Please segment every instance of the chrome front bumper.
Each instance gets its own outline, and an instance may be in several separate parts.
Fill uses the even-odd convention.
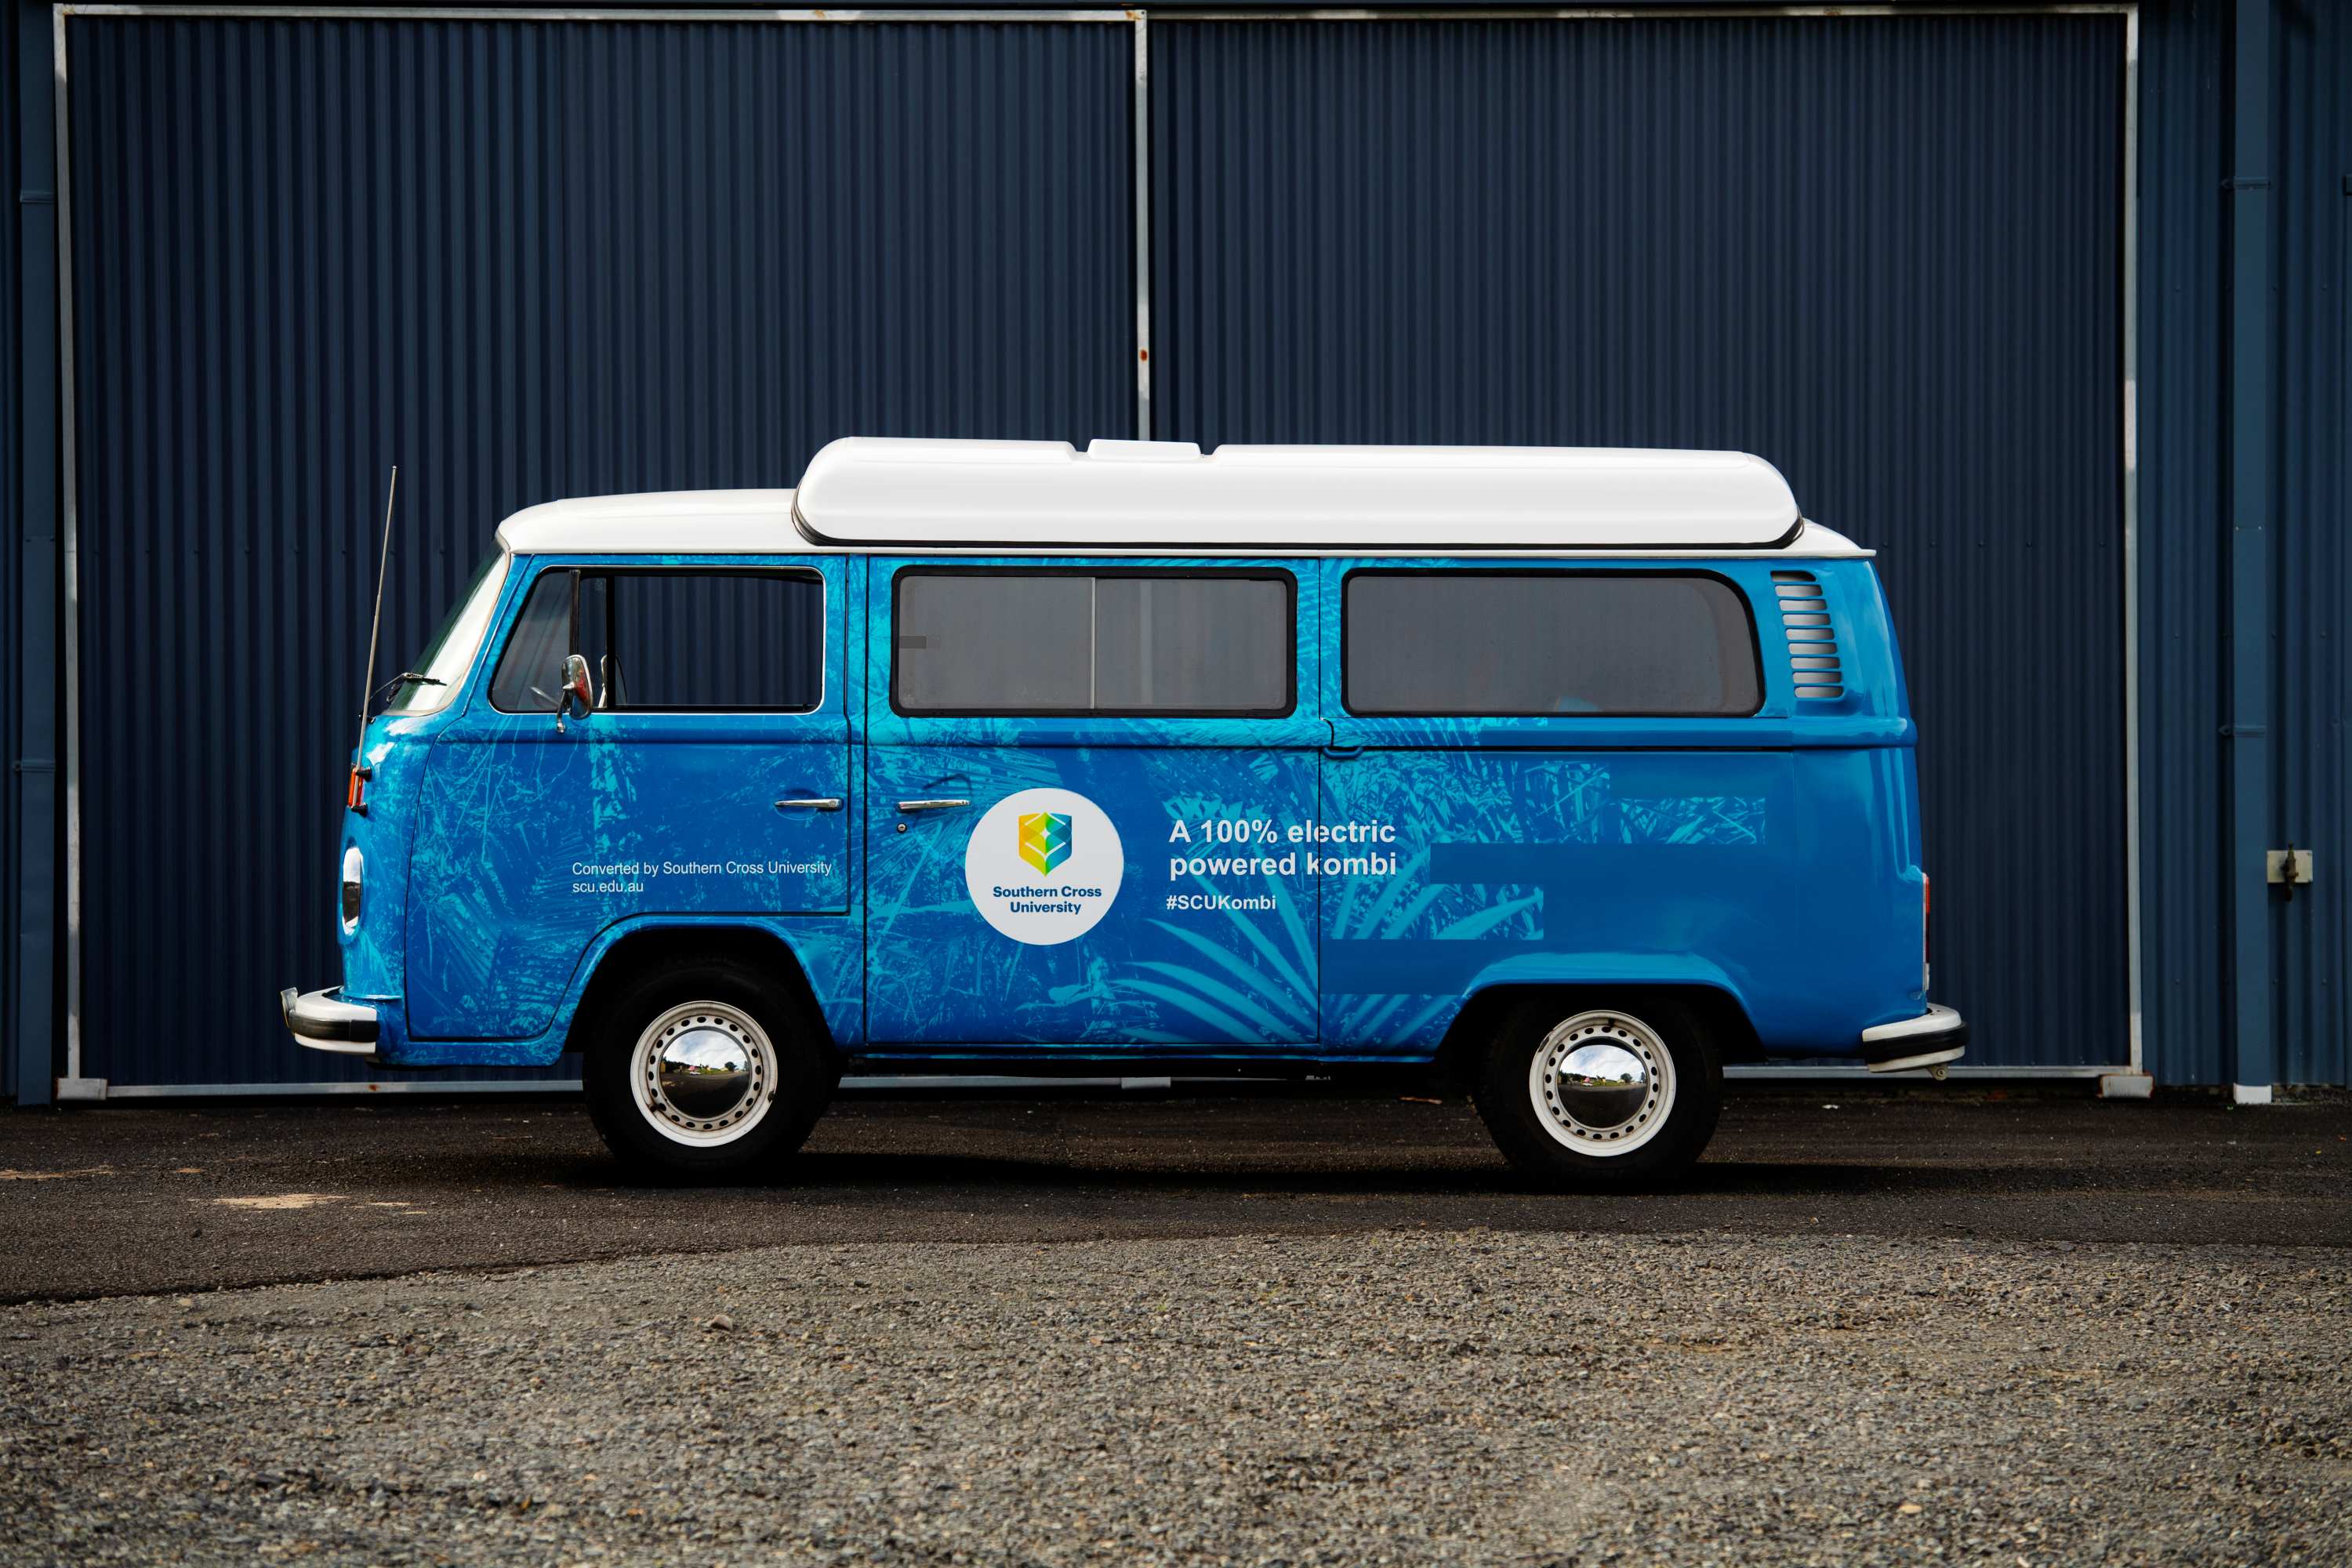
[[[331,988],[300,994],[289,987],[280,992],[282,1018],[298,1044],[310,1048],[346,1055],[373,1056],[376,1050],[379,1035],[378,1014],[373,1006],[342,1000]]]
[[[1932,1004],[1921,1016],[1864,1028],[1861,1036],[1864,1061],[1872,1073],[1940,1068],[1964,1055],[1969,1039],[1969,1026],[1961,1016],[1948,1006]]]

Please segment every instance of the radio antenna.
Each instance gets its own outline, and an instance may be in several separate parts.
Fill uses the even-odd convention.
[[[380,628],[382,605],[386,574],[398,470],[396,463],[392,466],[388,484],[383,531],[366,662],[366,671],[359,724],[359,737],[353,767],[359,766],[364,751],[365,736],[375,689],[373,678]]]

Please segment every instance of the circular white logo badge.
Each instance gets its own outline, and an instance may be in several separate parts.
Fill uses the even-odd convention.
[[[998,800],[977,822],[966,848],[966,879],[971,898],[983,917],[999,932],[1026,944],[1047,945],[1071,942],[1094,927],[1108,910],[1118,893],[1124,871],[1123,847],[1108,816],[1087,797],[1066,790],[1036,787]]]

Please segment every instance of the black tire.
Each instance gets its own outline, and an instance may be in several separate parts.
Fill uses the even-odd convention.
[[[1519,1173],[1545,1186],[1562,1188],[1644,1187],[1667,1184],[1694,1165],[1714,1131],[1720,1110],[1722,1077],[1719,1048],[1702,1014],[1680,997],[1629,994],[1617,997],[1539,1001],[1522,1005],[1508,1016],[1480,1064],[1472,1097],[1498,1147]],[[1638,1091],[1617,1091],[1612,1109],[1587,1129],[1570,1112],[1539,1110],[1532,1080],[1539,1056],[1549,1056],[1556,1030],[1565,1030],[1563,1050],[1580,1042],[1612,1045],[1643,1058],[1661,1050],[1670,1060],[1670,1073],[1652,1072],[1647,1099]],[[1612,1124],[1609,1120],[1638,1100],[1641,1105]],[[1605,1152],[1620,1138],[1624,1146]]]
[[[656,1182],[730,1181],[776,1174],[804,1141],[830,1099],[839,1075],[832,1054],[797,998],[773,980],[740,962],[715,960],[656,969],[626,983],[598,1004],[596,1017],[583,1019],[583,1084],[591,1120],[631,1179]],[[711,1122],[690,1122],[638,1076],[637,1046],[657,1022],[717,1041],[741,1039],[753,1070],[751,1091]],[[766,1041],[772,1066],[756,1050],[761,1037]],[[679,1129],[675,1134],[662,1130],[665,1120]]]

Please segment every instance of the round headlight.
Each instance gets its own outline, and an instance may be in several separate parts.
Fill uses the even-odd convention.
[[[364,861],[360,848],[354,845],[347,847],[342,858],[341,874],[341,916],[342,929],[347,935],[355,930],[362,909],[363,888]]]

